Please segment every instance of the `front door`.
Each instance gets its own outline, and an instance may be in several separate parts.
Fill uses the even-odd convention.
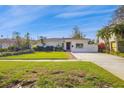
[[[71,42],[66,42],[66,50],[69,51],[70,51],[71,47]]]

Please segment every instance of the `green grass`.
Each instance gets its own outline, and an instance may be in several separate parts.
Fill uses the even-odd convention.
[[[115,52],[111,52],[110,54],[122,57],[124,57],[124,53]]]
[[[119,53],[119,56],[124,57],[124,53]]]
[[[69,59],[70,58],[70,54],[66,52],[35,52],[31,54],[27,54],[17,55],[4,57],[0,57],[0,59],[30,59],[28,60],[33,59]]]
[[[40,87],[44,88],[45,87],[55,88],[58,87],[77,87],[75,88],[82,87],[89,87],[87,88],[94,87],[124,87],[124,81],[121,80],[115,76],[108,72],[96,65],[92,63],[88,62],[0,62],[0,87]]]

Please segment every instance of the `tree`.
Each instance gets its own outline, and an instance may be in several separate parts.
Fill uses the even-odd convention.
[[[45,45],[44,39],[46,38],[42,36],[40,36],[40,41],[43,46]]]
[[[21,40],[20,33],[18,32],[13,32],[13,37],[16,41],[15,40],[16,45],[14,45],[18,48],[21,48]]]
[[[123,6],[119,6],[119,7],[115,12],[113,16],[112,22],[113,24],[124,23],[124,6],[122,5]]]
[[[78,26],[76,26],[72,29],[74,30],[72,36],[72,38],[79,39],[84,38],[86,36],[84,35],[83,35],[81,31],[80,31]]]
[[[112,22],[110,26],[111,26],[112,30],[112,33],[116,35],[117,39],[121,39],[124,38],[124,6],[122,5],[118,7],[113,16]]]
[[[111,27],[113,29],[111,30],[114,35],[115,33],[116,38],[119,40],[120,40],[124,39],[124,24],[120,23],[122,24],[116,24]]]
[[[112,34],[110,33],[112,33],[110,28],[108,27],[110,26],[105,26],[105,27],[98,31],[97,33],[97,37],[103,39],[105,42],[106,47],[107,51],[110,51],[109,42],[110,37],[111,39]]]
[[[31,45],[30,42],[30,33],[27,32],[25,35],[25,44],[24,45],[26,49],[29,49]]]
[[[0,48],[2,48],[2,40],[0,40]],[[1,38],[3,38],[3,35],[0,35]]]
[[[113,34],[114,36],[115,34],[117,47],[118,50],[118,41],[123,40],[124,40],[124,6],[120,6],[115,12],[113,16],[112,22],[111,22],[109,26],[104,27],[104,28],[97,32],[97,36],[99,39],[99,37],[105,41],[105,44],[108,51],[109,48],[109,40]]]

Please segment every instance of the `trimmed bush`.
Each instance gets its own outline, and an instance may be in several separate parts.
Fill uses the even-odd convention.
[[[54,49],[54,47],[52,46],[47,46],[45,47],[41,46],[37,46],[33,48],[35,51],[53,51]]]
[[[7,52],[9,50],[5,48],[0,48],[0,52]]]
[[[63,47],[55,47],[55,51],[64,51]]]
[[[6,56],[19,55],[24,54],[33,53],[35,51],[31,49],[26,49],[28,50],[23,50],[12,52],[3,52],[0,56],[1,57]]]
[[[37,46],[33,48],[35,51],[64,51],[62,47],[58,47],[48,46],[45,47],[41,46]]]

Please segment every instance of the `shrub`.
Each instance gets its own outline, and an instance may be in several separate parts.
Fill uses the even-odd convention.
[[[17,55],[24,54],[33,53],[35,51],[31,49],[26,49],[28,50],[23,50],[12,52],[3,52],[0,56],[0,57],[7,56]]]
[[[7,52],[9,50],[5,48],[0,48],[0,52]]]
[[[33,48],[35,51],[53,51],[54,49],[54,47],[52,46],[47,46],[45,47],[41,46],[37,46]]]
[[[63,47],[55,47],[55,51],[64,51]]]
[[[8,46],[8,51],[14,52],[12,51],[18,51],[22,50],[22,49],[15,46],[10,46],[9,48]],[[25,48],[25,50],[26,50],[26,49]]]
[[[110,54],[114,55],[118,55],[119,57],[120,52],[118,51],[119,52],[111,51]]]
[[[47,46],[43,49],[46,51],[53,51],[54,49],[54,47],[52,46]]]
[[[62,47],[58,46],[57,47],[49,46],[44,47],[42,46],[37,46],[33,48],[35,51],[64,51]]]
[[[98,46],[98,51],[101,52],[108,52],[104,49],[106,49],[105,44],[103,43],[99,43]]]

